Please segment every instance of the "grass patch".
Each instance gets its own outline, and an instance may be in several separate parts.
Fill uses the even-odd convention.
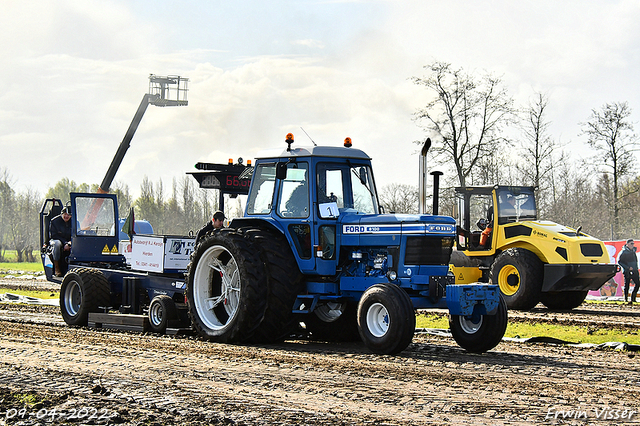
[[[13,395],[13,396],[16,402],[23,405],[34,405],[39,402],[39,397],[37,394],[29,393],[19,394],[21,393],[17,393]]]
[[[55,299],[59,298],[59,292],[30,290],[12,289],[4,288],[0,287],[0,294],[9,293],[24,296],[33,297],[41,299]]]
[[[17,262],[18,257],[17,255],[17,251],[15,250],[5,250],[0,253],[1,255],[2,253],[2,259],[7,262]],[[40,254],[39,250],[34,250],[32,253],[36,260],[35,262],[28,262],[31,263],[40,263]],[[4,263],[6,262],[1,262],[0,264]]]
[[[43,267],[41,262],[2,262],[0,265],[0,276],[3,276],[9,274],[9,271],[22,271],[34,273],[37,272],[44,272]]]
[[[448,317],[446,314],[442,315],[436,314],[418,314],[416,318],[416,328],[432,328],[449,329],[449,324]]]
[[[630,344],[640,344],[640,336],[637,331],[618,330],[608,329],[593,329],[587,326],[577,326],[542,324],[537,324],[517,322],[509,322],[505,333],[505,337],[517,337],[521,338],[540,337],[551,337],[573,343],[593,343],[598,344],[608,342],[624,342]],[[449,329],[448,315],[429,314],[418,314],[416,320],[416,328],[432,328]]]
[[[604,304],[625,305],[628,303],[623,300],[616,301],[610,300],[584,300],[586,301],[582,303],[598,305],[599,304]]]

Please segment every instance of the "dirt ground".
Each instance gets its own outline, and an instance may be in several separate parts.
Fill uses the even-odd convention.
[[[230,345],[206,343],[191,335],[165,336],[143,333],[69,327],[60,319],[58,308],[43,306],[0,305],[0,424],[23,425],[49,424],[198,425],[442,425],[615,424],[640,423],[640,353],[598,348],[580,348],[540,343],[530,344],[503,341],[492,351],[479,355],[466,353],[449,337],[417,334],[408,349],[396,356],[373,355],[360,343],[336,344],[293,339],[277,345]],[[510,313],[515,321],[573,322],[594,327],[638,327],[640,307],[583,305],[577,312],[555,314],[539,308],[530,313]]]

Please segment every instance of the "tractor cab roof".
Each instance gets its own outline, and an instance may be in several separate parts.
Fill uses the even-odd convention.
[[[366,153],[358,149],[342,147],[316,146],[311,146],[309,147],[292,147],[290,150],[278,148],[274,148],[261,151],[256,155],[256,159],[280,158],[303,157],[325,157],[342,158],[355,159],[372,160]]]

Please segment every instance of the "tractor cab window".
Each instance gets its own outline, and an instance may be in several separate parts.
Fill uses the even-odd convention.
[[[472,250],[487,250],[491,248],[491,244],[493,212],[493,198],[491,192],[487,193],[473,193],[469,194],[461,193],[456,193],[457,201],[457,221],[459,228],[463,231],[464,239],[458,243],[462,248]],[[468,206],[465,206],[465,202],[468,202]],[[469,216],[465,217],[467,211]]]
[[[80,220],[77,225],[77,230],[76,235],[81,236],[85,235],[98,236],[107,236],[111,237],[116,235],[115,222],[115,208],[113,200],[109,198],[77,197],[75,203],[76,212],[74,218]]]
[[[456,201],[457,205],[456,210],[456,219],[459,226],[470,231],[481,231],[485,229],[486,225],[490,223],[493,219],[493,203],[491,194],[474,194],[468,195],[469,210],[469,223],[466,223],[464,215],[467,210],[465,206],[465,194],[458,193],[456,196]]]
[[[347,171],[346,168],[340,165],[326,164],[318,164],[318,181],[317,196],[319,204],[335,202],[339,208],[344,208],[345,199],[344,198],[344,188],[345,176]]]
[[[526,220],[536,220],[537,214],[534,192],[529,188],[519,188],[515,187],[513,188],[499,189],[497,192],[499,224],[503,224],[508,223]]]
[[[275,163],[264,163],[257,166],[253,174],[252,184],[247,203],[247,214],[267,214],[271,211],[275,186],[276,172],[276,167]]]
[[[357,210],[362,213],[377,213],[378,207],[374,183],[370,167],[369,166],[332,163],[320,163],[317,167],[317,200],[319,204],[335,202],[339,209],[346,208],[352,208]]]
[[[377,203],[377,198],[375,192],[371,170],[368,166],[361,166],[357,167],[351,167],[352,176],[351,177],[353,200],[353,208],[362,213],[372,214],[378,212]]]
[[[309,217],[310,208],[309,197],[308,172],[308,165],[305,161],[300,163],[291,163],[287,164],[287,171],[285,179],[281,180],[280,200],[278,206],[278,213],[281,217],[288,218],[305,218]]]

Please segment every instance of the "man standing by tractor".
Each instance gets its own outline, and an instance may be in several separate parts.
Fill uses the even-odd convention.
[[[213,215],[212,220],[207,223],[204,227],[199,230],[196,237],[196,244],[209,232],[215,229],[219,229],[223,227],[223,223],[225,216],[222,211],[216,211]]]
[[[60,277],[63,276],[63,272],[60,266],[60,261],[63,257],[63,252],[67,254],[70,252],[71,246],[71,215],[69,207],[64,207],[61,212],[61,214],[51,219],[49,230],[50,243],[52,247],[52,253],[55,272],[56,276]]]
[[[628,302],[628,296],[630,281],[634,280],[634,289],[631,296],[631,303],[636,302],[636,296],[640,287],[640,282],[638,272],[638,263],[636,253],[636,249],[633,239],[628,239],[619,257],[618,263],[623,269],[625,283],[624,286],[624,294],[625,302]]]

